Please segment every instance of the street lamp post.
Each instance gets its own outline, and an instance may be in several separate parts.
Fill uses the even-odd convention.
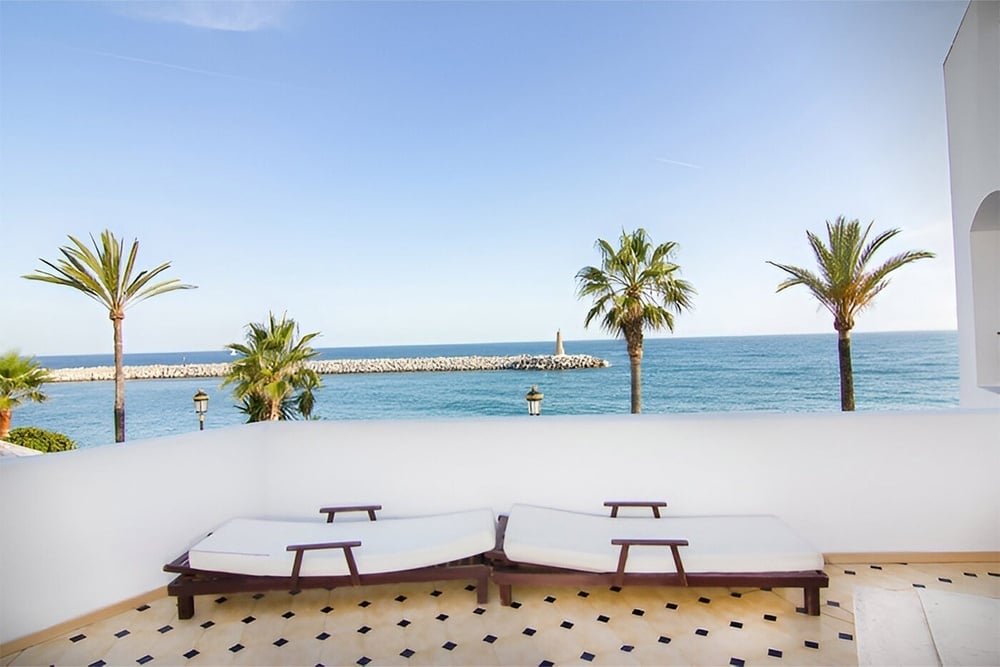
[[[525,396],[528,403],[528,412],[530,416],[540,416],[541,404],[544,394],[538,391],[537,386],[532,385],[531,389]]]
[[[208,408],[209,395],[200,388],[193,398],[196,413],[198,414],[199,420],[199,430],[204,430],[204,417]]]

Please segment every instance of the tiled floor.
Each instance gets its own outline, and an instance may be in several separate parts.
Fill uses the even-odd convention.
[[[810,617],[796,610],[802,603],[800,590],[642,588],[577,590],[514,587],[515,606],[503,608],[493,588],[489,604],[479,605],[463,583],[392,585],[367,588],[305,591],[297,595],[281,592],[197,598],[195,618],[180,622],[173,599],[165,598],[2,658],[2,665],[524,665],[745,665],[856,665],[852,593],[855,584],[900,590],[916,586],[1000,598],[1000,566],[996,563],[959,564],[827,565],[832,585],[823,592],[821,617]]]

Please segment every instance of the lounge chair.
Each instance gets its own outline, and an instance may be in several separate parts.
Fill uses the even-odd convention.
[[[215,530],[162,569],[179,575],[168,585],[168,594],[176,596],[180,620],[194,616],[194,595],[275,590],[293,591],[307,588],[463,579],[474,579],[479,603],[488,601],[489,567],[483,563],[482,554],[494,546],[496,533],[493,511],[486,509],[430,516],[377,520],[375,514],[380,505],[321,508],[328,522],[233,519]],[[369,521],[333,522],[334,515],[345,512],[368,512]]]
[[[501,516],[496,549],[487,554],[503,605],[512,603],[512,584],[539,585],[659,585],[749,587],[803,587],[807,613],[820,615],[820,588],[828,587],[828,576],[822,571],[823,557],[775,516],[714,516],[657,518],[663,502],[610,501],[604,505],[612,508],[612,517],[594,515],[527,505],[514,505],[508,516]],[[654,517],[615,518],[620,507],[651,507]]]

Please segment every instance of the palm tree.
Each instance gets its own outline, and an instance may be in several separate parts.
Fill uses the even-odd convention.
[[[59,248],[63,256],[55,262],[40,259],[52,272],[41,270],[21,277],[70,287],[79,290],[105,307],[112,322],[114,334],[115,390],[114,418],[116,443],[125,441],[125,385],[123,369],[123,351],[122,324],[127,307],[147,299],[173,290],[192,289],[193,285],[181,284],[177,278],[152,282],[155,278],[171,266],[168,261],[150,270],[142,270],[133,275],[139,245],[137,239],[133,241],[128,253],[124,252],[124,242],[117,240],[112,232],[104,230],[99,241],[90,236],[94,251],[72,236],[68,237],[72,245]]]
[[[838,334],[841,407],[842,411],[853,411],[855,407],[850,333],[854,326],[856,314],[870,306],[877,295],[889,285],[888,275],[903,266],[920,259],[934,257],[934,253],[926,251],[909,251],[893,256],[874,269],[868,267],[876,252],[887,242],[901,232],[897,228],[877,234],[869,243],[868,237],[874,223],[869,223],[863,230],[858,220],[847,221],[844,216],[839,216],[834,223],[826,222],[828,239],[826,244],[814,233],[807,231],[808,240],[819,267],[819,275],[800,267],[767,261],[791,275],[776,288],[778,292],[796,285],[805,285],[819,303],[834,315],[834,327]]]
[[[47,397],[39,388],[50,379],[48,372],[32,357],[23,357],[12,351],[0,356],[0,440],[6,439],[9,432],[13,410],[23,404],[25,400],[40,403],[46,401]]]
[[[234,385],[234,397],[241,402],[240,410],[248,415],[248,422],[311,417],[315,402],[314,392],[322,388],[319,373],[307,366],[305,362],[318,355],[308,344],[319,332],[309,333],[296,340],[298,328],[295,321],[284,316],[279,320],[271,312],[266,323],[249,323],[245,344],[236,343],[225,346],[238,354],[222,386]]]
[[[595,244],[601,255],[601,267],[586,266],[577,273],[579,297],[593,296],[594,304],[584,320],[587,327],[596,318],[600,317],[602,329],[625,338],[630,361],[631,379],[631,413],[641,413],[641,366],[644,328],[659,330],[666,328],[672,332],[674,328],[674,315],[692,307],[692,297],[696,292],[692,285],[676,276],[680,267],[671,261],[678,244],[669,241],[654,248],[645,230],[640,228],[630,233],[622,232],[618,250],[601,238]]]

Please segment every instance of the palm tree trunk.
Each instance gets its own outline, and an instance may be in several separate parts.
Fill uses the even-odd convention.
[[[114,408],[115,442],[125,442],[125,381],[123,367],[123,346],[122,329],[123,315],[112,314],[111,318],[113,322],[114,332],[115,391]]]
[[[630,363],[631,381],[631,414],[641,414],[642,393],[641,386],[641,362],[643,354],[642,338],[637,341],[628,341],[628,351]]]
[[[841,407],[842,411],[855,411],[853,374],[851,352],[850,329],[838,331],[838,348],[840,379]]]
[[[9,433],[12,414],[12,409],[0,409],[0,440],[5,440]]]

